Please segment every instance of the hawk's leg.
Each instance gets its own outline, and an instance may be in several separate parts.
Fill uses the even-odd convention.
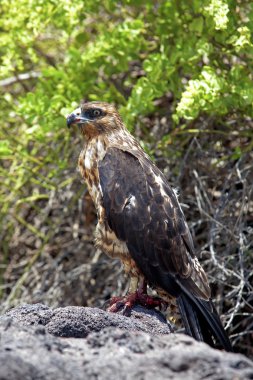
[[[141,278],[138,286],[138,278],[132,276],[130,282],[129,290],[127,295],[122,297],[114,297],[111,299],[110,306],[108,311],[113,312],[117,312],[123,308],[123,314],[128,315],[131,311],[134,305],[138,304],[143,306],[147,308],[154,308],[158,306],[161,309],[166,303],[161,299],[157,297],[153,297],[147,294],[147,284],[146,280],[142,277]]]

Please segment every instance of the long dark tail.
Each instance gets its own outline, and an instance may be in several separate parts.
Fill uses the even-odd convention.
[[[223,348],[227,351],[233,352],[233,350],[229,339],[223,327],[219,317],[215,308],[211,301],[207,301],[197,298],[190,294],[186,291],[180,295],[177,299],[178,305],[187,334],[199,341],[203,341],[213,347]]]

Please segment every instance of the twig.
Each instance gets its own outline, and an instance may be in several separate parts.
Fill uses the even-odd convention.
[[[41,76],[41,72],[27,72],[29,73],[24,73],[11,77],[1,80],[0,81],[0,87],[6,87],[14,84],[21,81],[25,81],[31,79],[37,78]]]

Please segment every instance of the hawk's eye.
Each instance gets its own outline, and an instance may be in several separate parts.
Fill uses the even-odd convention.
[[[96,109],[92,110],[92,116],[94,117],[98,117],[102,115],[102,111],[99,109]]]
[[[102,109],[98,108],[90,108],[88,109],[83,111],[83,116],[89,120],[93,120],[101,116],[105,115],[105,113]]]

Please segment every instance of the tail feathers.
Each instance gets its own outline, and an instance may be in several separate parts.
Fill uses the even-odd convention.
[[[197,340],[199,341],[203,341],[204,339],[203,334],[202,336],[201,328],[199,324],[199,322],[196,311],[194,309],[185,297],[181,296],[177,298],[177,301],[183,321],[185,328],[187,334],[193,337]]]
[[[233,352],[231,344],[227,335],[222,325],[219,317],[214,307],[210,301],[205,301],[201,299],[195,297],[186,293],[182,293],[177,299],[178,305],[187,334],[193,337],[199,341],[203,341],[213,347],[217,347],[217,343],[221,348],[223,348],[227,351]]]

